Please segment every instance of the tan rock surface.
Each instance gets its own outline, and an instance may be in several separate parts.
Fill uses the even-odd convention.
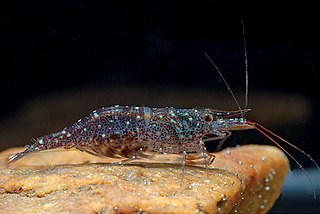
[[[280,194],[281,187],[289,167],[287,159],[279,149],[269,146],[248,145],[230,149],[215,154],[217,159],[207,169],[200,166],[186,166],[183,181],[181,174],[181,163],[152,163],[144,160],[124,165],[113,165],[106,163],[106,160],[91,156],[84,153],[75,151],[53,152],[47,152],[31,155],[14,163],[8,167],[4,166],[5,155],[0,156],[0,197],[0,213],[136,213],[246,213],[250,212],[257,213],[266,213],[272,206]],[[161,158],[170,159],[170,154]],[[17,152],[10,149],[7,153]]]

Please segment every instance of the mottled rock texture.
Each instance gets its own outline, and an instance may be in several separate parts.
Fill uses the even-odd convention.
[[[159,156],[155,161],[142,160],[124,165],[113,165],[109,163],[110,159],[106,160],[76,151],[65,151],[45,152],[31,155],[16,162],[8,167],[5,164],[6,153],[21,151],[22,148],[3,152],[0,158],[0,206],[0,213],[122,213],[250,213],[266,213],[272,206],[280,194],[281,187],[289,168],[288,160],[279,149],[269,146],[248,145],[229,149],[213,154],[217,156],[212,164],[207,168],[200,166],[185,166],[183,180],[181,173],[181,164],[174,155]],[[177,163],[163,163],[164,161]]]

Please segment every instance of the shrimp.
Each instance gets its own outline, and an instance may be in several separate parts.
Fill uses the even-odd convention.
[[[43,136],[35,139],[33,144],[29,146],[22,152],[11,155],[8,159],[8,165],[26,156],[31,153],[60,148],[68,149],[75,148],[93,155],[115,158],[121,158],[122,160],[116,163],[120,164],[134,160],[143,155],[148,151],[166,154],[182,154],[182,174],[183,176],[187,155],[195,153],[204,159],[204,163],[206,167],[211,164],[215,156],[207,152],[204,141],[221,140],[222,143],[230,136],[232,131],[255,129],[264,135],[279,147],[296,162],[303,171],[307,173],[300,163],[273,138],[274,137],[288,144],[298,150],[309,158],[319,168],[316,162],[306,153],[294,145],[257,123],[244,118],[244,114],[250,111],[250,109],[246,109],[234,111],[226,111],[216,110],[209,108],[201,108],[183,109],[170,107],[158,108],[130,106],[122,106],[116,105],[112,107],[102,108],[94,111],[86,117],[65,128],[61,131]]]
[[[183,154],[185,159],[187,153],[197,153],[205,157],[209,156],[204,144],[204,140],[214,140],[226,138],[232,129],[249,129],[253,127],[242,117],[236,117],[250,110],[249,109],[238,111],[220,111],[207,108],[180,109],[171,107],[159,108],[124,106],[115,105],[114,107],[102,108],[94,111],[88,116],[65,128],[61,131],[43,136],[35,139],[33,144],[24,151],[13,155],[9,157],[8,162],[12,163],[22,158],[31,153],[46,150],[54,149],[62,147],[66,149],[73,148],[95,155],[110,157],[127,158],[124,161],[134,160],[146,150],[154,152],[174,154]]]

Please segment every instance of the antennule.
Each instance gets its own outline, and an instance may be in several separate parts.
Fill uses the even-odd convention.
[[[246,109],[248,105],[248,84],[249,86],[248,77],[248,64],[247,49],[245,33],[245,29],[243,19],[242,21],[242,29],[243,37],[244,47],[245,63],[245,80],[246,84],[245,91],[245,102],[244,109]]]
[[[210,62],[214,67],[220,76],[227,87],[228,92],[229,91],[233,98],[237,106],[237,107],[239,110],[242,118],[244,118],[244,114],[243,111],[240,106],[239,103],[234,94],[228,83],[222,74],[222,72],[220,70],[210,57],[205,51],[204,54],[208,59]]]

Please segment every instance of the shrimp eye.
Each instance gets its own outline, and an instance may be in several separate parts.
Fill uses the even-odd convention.
[[[207,122],[212,122],[213,120],[213,116],[211,114],[207,114],[203,116],[204,121]]]

